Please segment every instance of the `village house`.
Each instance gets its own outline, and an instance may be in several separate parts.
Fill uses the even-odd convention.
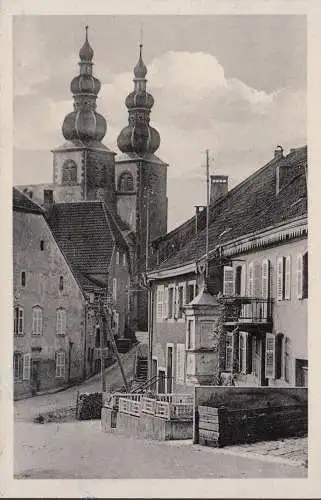
[[[198,206],[195,216],[167,235],[153,242],[154,268],[148,273],[150,314],[149,331],[149,375],[157,377],[158,391],[175,392],[189,390],[196,383],[228,383],[238,385],[307,386],[308,357],[307,352],[308,243],[307,238],[307,147],[292,149],[286,156],[279,146],[272,160],[228,192],[228,179],[224,176],[211,176],[211,202],[209,212],[209,252],[206,260],[206,209]],[[208,272],[205,280],[207,261]]]

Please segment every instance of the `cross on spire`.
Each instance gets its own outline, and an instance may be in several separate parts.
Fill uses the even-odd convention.
[[[86,37],[86,41],[88,41],[88,30],[89,26],[87,25],[85,25],[85,31],[86,35],[85,35]]]

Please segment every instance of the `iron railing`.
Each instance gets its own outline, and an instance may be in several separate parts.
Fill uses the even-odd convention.
[[[223,319],[225,323],[230,323],[267,324],[272,322],[272,299],[266,299],[254,297],[223,297],[221,299],[224,305]]]

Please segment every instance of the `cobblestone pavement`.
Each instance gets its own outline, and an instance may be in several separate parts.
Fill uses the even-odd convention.
[[[95,479],[120,478],[262,478],[307,478],[307,469],[282,463],[277,463],[257,458],[253,453],[252,457],[241,455],[229,454],[222,450],[193,445],[189,442],[162,442],[150,441],[101,432],[100,421],[95,421],[41,424],[19,421],[15,425],[15,434],[14,471],[16,480],[30,478],[36,479],[79,478]]]

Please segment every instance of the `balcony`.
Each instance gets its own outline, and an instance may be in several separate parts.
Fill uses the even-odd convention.
[[[234,326],[239,325],[246,329],[246,327],[256,326],[260,326],[268,328],[272,327],[272,299],[265,299],[253,297],[221,297],[221,301],[224,305],[223,319],[225,326]]]

